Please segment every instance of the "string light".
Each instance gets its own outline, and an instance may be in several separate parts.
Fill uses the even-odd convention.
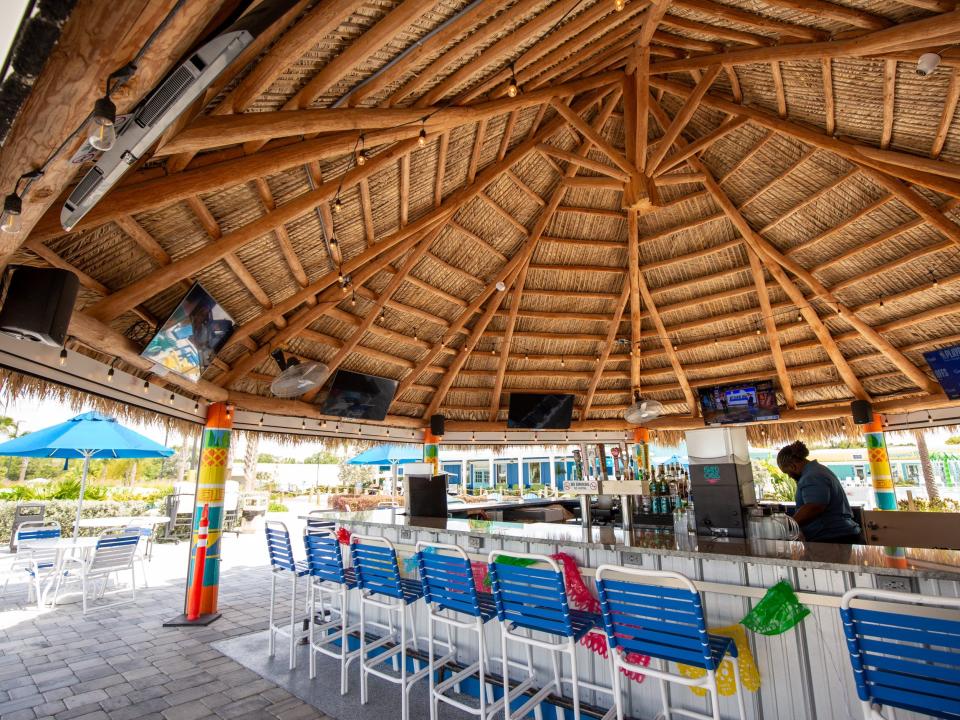
[[[367,154],[364,148],[364,135],[365,134],[361,133],[358,139],[359,149],[356,155],[356,163],[359,167],[365,165],[367,158]]]
[[[343,203],[338,194],[334,200],[333,209],[335,213],[340,213],[343,207]]]
[[[471,435],[471,442],[476,442],[476,436],[475,432],[472,432]]]
[[[356,294],[357,293],[353,292],[350,300],[351,306],[356,306]]]
[[[879,307],[882,308],[884,307],[884,301],[883,297],[880,297],[879,300]]]
[[[149,381],[145,380],[142,387],[144,395],[149,393]]]
[[[520,88],[516,78],[514,63],[511,63],[510,67],[511,73],[511,78],[507,87],[507,94],[510,98],[514,98],[520,93]]]
[[[338,246],[338,242],[336,237],[331,237],[329,241],[330,245],[334,248]]]
[[[797,316],[797,322],[801,322],[803,321],[803,317],[801,312],[798,309]]]
[[[424,117],[422,120],[423,125],[419,133],[417,142],[419,147],[425,147],[427,143],[427,133],[425,127],[425,123],[428,118]]]
[[[199,403],[200,402],[196,401],[194,407],[194,412],[198,412],[199,410]]]
[[[171,393],[168,399],[170,405],[174,405],[175,401],[175,394]]]
[[[301,429],[304,430],[305,430],[306,426],[306,422],[305,419],[302,419],[301,425]]]
[[[115,373],[114,369],[112,366],[108,369],[107,376],[107,381],[111,383],[112,383]]]
[[[59,362],[60,366],[64,366],[66,362],[68,356],[68,352],[66,348],[62,348],[59,354]]]
[[[565,367],[565,361],[562,355],[561,358],[561,363],[560,361],[561,367]]]
[[[262,428],[264,421],[264,415],[262,414],[259,419],[258,422],[258,426],[261,426]]]
[[[626,0],[614,0],[614,9],[618,12],[624,11]]]
[[[107,80],[105,95],[95,101],[87,135],[87,140],[94,149],[101,151],[109,151],[116,142],[116,107],[111,98],[111,94],[117,87],[117,80],[129,78],[135,70],[135,65],[129,64],[110,75]]]

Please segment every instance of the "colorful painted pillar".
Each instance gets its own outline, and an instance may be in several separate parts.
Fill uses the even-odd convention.
[[[205,503],[209,506],[208,518],[209,524],[207,548],[201,587],[200,617],[217,613],[219,576],[225,485],[228,474],[228,461],[232,423],[232,408],[224,403],[214,403],[209,406],[202,441],[197,483],[190,560],[187,576],[191,585],[188,589],[188,598],[192,589],[193,565],[195,559],[202,512]]]
[[[643,481],[648,479],[649,475],[649,430],[645,428],[635,428],[633,432],[633,439],[634,445],[632,461],[635,479]]]
[[[872,422],[863,426],[867,448],[876,503],[879,510],[897,510],[896,496],[882,424],[882,416],[874,413]]]
[[[441,437],[435,435],[429,430],[425,430],[423,444],[423,462],[430,463],[433,467],[433,474],[436,475],[440,473],[439,452],[439,445]]]

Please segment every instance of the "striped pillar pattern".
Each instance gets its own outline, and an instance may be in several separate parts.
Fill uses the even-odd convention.
[[[439,454],[439,443],[442,438],[425,429],[423,444],[423,462],[429,463],[433,466],[432,475],[438,475],[440,471]]]
[[[897,506],[892,474],[882,424],[882,416],[874,414],[872,422],[863,426],[871,472],[872,483],[875,495],[875,501],[879,510],[897,510]]]
[[[208,520],[209,524],[207,546],[201,590],[200,614],[204,615],[217,612],[217,605],[225,489],[232,423],[232,412],[225,403],[214,403],[209,406],[202,442],[197,482],[190,560],[187,577],[190,584],[187,595],[191,594],[193,582],[193,568],[199,536],[201,516],[204,503],[209,506]]]
[[[634,444],[633,453],[633,464],[634,476],[636,480],[646,480],[649,476],[649,430],[645,428],[635,428],[633,432],[633,440]]]

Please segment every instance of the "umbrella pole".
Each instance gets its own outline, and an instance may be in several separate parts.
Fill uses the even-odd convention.
[[[78,538],[79,528],[79,523],[81,516],[82,505],[85,492],[85,487],[89,469],[89,465],[91,454],[85,451],[81,482],[73,534],[74,539]]]

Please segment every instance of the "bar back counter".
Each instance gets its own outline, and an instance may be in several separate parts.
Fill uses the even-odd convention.
[[[941,597],[960,598],[960,551],[893,548],[730,538],[710,539],[688,535],[675,537],[671,532],[607,527],[585,528],[570,524],[502,522],[456,518],[408,517],[392,509],[332,514],[326,517],[352,533],[382,537],[396,544],[401,559],[414,553],[418,541],[453,544],[464,548],[472,560],[486,562],[489,552],[554,554],[563,552],[575,558],[585,583],[593,592],[595,569],[604,564],[675,571],[690,577],[704,595],[708,628],[721,628],[737,624],[769,589],[782,579],[790,583],[812,614],[793,629],[775,636],[745,632],[762,682],[756,692],[746,692],[748,717],[784,720],[848,719],[862,717],[838,609],[842,593],[854,587],[889,589]],[[627,717],[652,718],[660,710],[660,687],[650,678],[644,682],[628,681]],[[609,686],[610,667],[602,657],[581,647],[580,675],[586,680]],[[673,705],[703,713],[705,700],[676,685],[670,689]],[[610,705],[609,696],[587,692],[584,701],[606,710]],[[735,717],[737,713],[732,696],[721,697],[722,717]],[[426,627],[423,603],[414,610],[418,627]],[[918,613],[938,615],[939,609],[918,608]],[[465,653],[476,655],[476,647],[461,645]],[[926,717],[898,711],[898,718]],[[886,609],[884,603],[875,602],[876,609]],[[549,667],[537,667],[547,675]]]

